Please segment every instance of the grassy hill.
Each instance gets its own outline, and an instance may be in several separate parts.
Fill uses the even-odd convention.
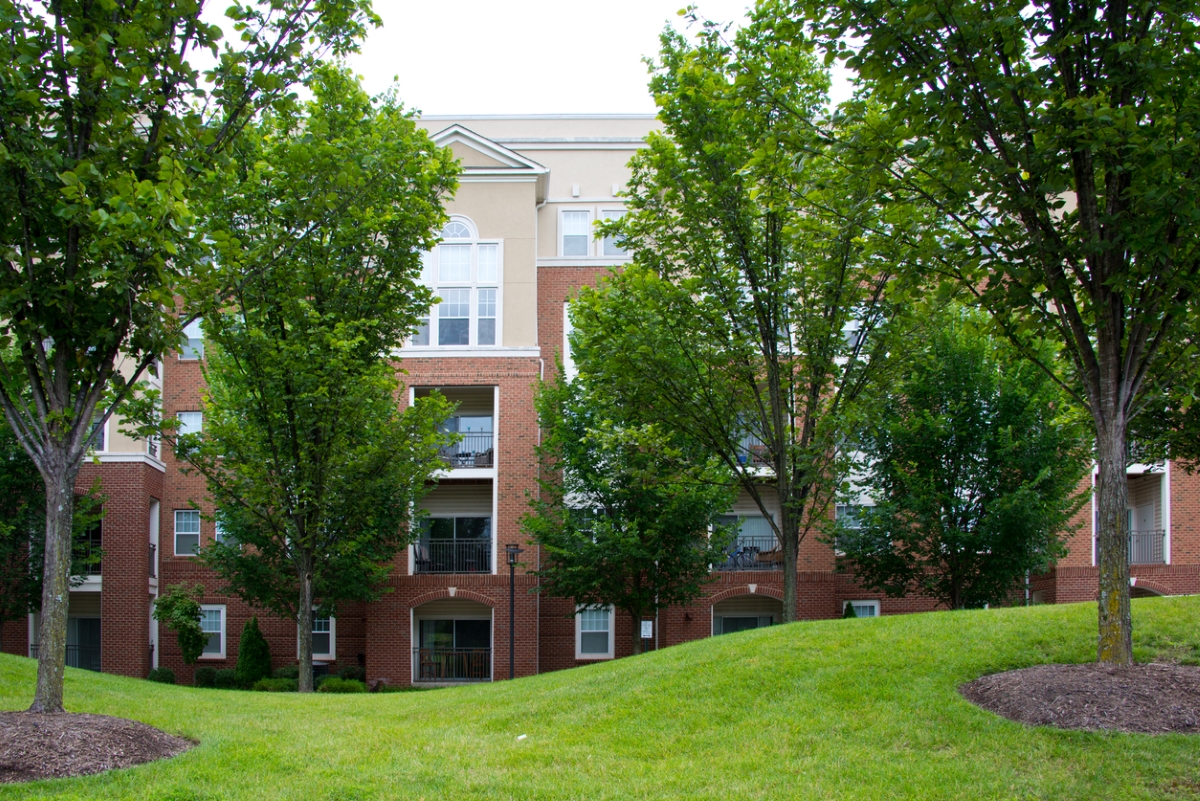
[[[69,670],[66,689],[68,709],[133,718],[200,741],[200,746],[178,758],[105,775],[0,787],[0,798],[175,799],[508,799],[1153,799],[1200,798],[1200,736],[1101,734],[1024,727],[977,709],[957,696],[956,687],[981,675],[1046,662],[1084,662],[1093,659],[1096,631],[1095,606],[1087,604],[801,623],[714,638],[638,657],[522,680],[417,693],[310,697],[186,688]],[[1196,663],[1200,658],[1200,597],[1134,601],[1135,644],[1139,661],[1166,656]],[[5,655],[0,658],[0,709],[23,709],[32,697],[35,662]]]

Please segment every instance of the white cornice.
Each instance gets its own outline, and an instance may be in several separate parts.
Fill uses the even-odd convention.
[[[481,347],[477,348],[463,347],[436,347],[406,346],[392,355],[401,359],[458,358],[540,358],[542,349],[536,347]]]
[[[101,464],[112,463],[139,463],[148,465],[160,471],[165,473],[165,463],[157,459],[146,454],[130,453],[105,453],[94,456]]]

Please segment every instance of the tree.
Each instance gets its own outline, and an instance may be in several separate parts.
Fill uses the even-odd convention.
[[[725,465],[733,481],[759,506],[783,547],[784,621],[796,618],[796,566],[800,542],[828,516],[843,465],[839,444],[853,401],[883,368],[888,347],[884,333],[895,312],[885,295],[892,273],[891,259],[877,251],[870,230],[884,223],[870,185],[834,167],[812,123],[823,103],[828,79],[808,54],[795,49],[769,47],[770,31],[754,24],[740,30],[731,45],[712,24],[705,24],[696,43],[668,30],[651,84],[664,126],[632,160],[632,178],[626,192],[629,214],[604,230],[622,236],[634,255],[633,264],[596,291],[584,291],[572,305],[577,360],[586,358],[645,421],[686,436]]]
[[[260,679],[270,677],[272,669],[269,646],[261,631],[255,615],[244,625],[238,648],[238,655],[235,669],[238,686],[249,688]]]
[[[419,282],[423,252],[433,246],[444,220],[440,199],[456,185],[457,165],[391,99],[374,106],[349,73],[329,67],[317,70],[309,84],[314,96],[301,113],[273,113],[246,133],[235,149],[241,189],[214,207],[223,227],[239,239],[238,257],[222,266],[237,273],[231,302],[210,308],[205,316],[207,392],[203,435],[167,436],[181,459],[205,478],[225,540],[203,550],[200,558],[242,599],[298,622],[301,691],[312,691],[312,622],[315,612],[332,613],[338,601],[377,599],[393,558],[413,531],[411,511],[440,464],[437,453],[449,440],[438,428],[452,408],[438,395],[400,412],[395,367],[387,360],[427,313],[434,298]],[[143,422],[154,413],[143,403]]]
[[[633,654],[641,651],[640,620],[665,607],[692,603],[711,579],[710,565],[724,560],[729,532],[718,528],[709,535],[718,515],[728,508],[734,496],[721,463],[684,451],[678,438],[651,424],[642,424],[608,392],[603,379],[589,380],[586,361],[577,362],[582,372],[578,380],[541,385],[536,402],[544,439],[538,450],[543,466],[540,497],[531,500],[532,513],[523,520],[526,529],[546,553],[545,566],[537,572],[540,593],[573,599],[586,610],[611,606],[626,612],[632,621]]]
[[[1065,550],[1061,539],[1084,500],[1078,485],[1088,470],[1088,445],[1083,428],[1065,407],[1062,391],[1044,372],[986,333],[986,321],[960,308],[929,312],[924,342],[909,358],[858,440],[864,457],[862,484],[876,503],[863,508],[854,526],[841,526],[837,535],[838,548],[860,584],[899,597],[913,592],[929,596],[953,610],[1004,602],[1027,571],[1045,571]]]
[[[888,112],[878,130],[866,130],[858,142],[890,176],[894,197],[918,199],[936,211],[946,225],[924,241],[926,267],[974,293],[1025,356],[1038,360],[1035,344],[1045,338],[1060,342],[1072,372],[1058,379],[1092,419],[1096,444],[1099,545],[1099,661],[1124,665],[1132,661],[1126,510],[1127,431],[1143,406],[1175,372],[1167,352],[1195,295],[1200,267],[1196,178],[1200,165],[1197,6],[1192,2],[1105,3],[1092,0],[992,3],[973,0],[841,0],[831,3],[801,0],[771,4],[781,32],[799,49],[815,36],[831,59],[841,57],[860,75],[866,92]]]
[[[0,362],[0,408],[45,482],[46,538],[38,678],[31,711],[61,712],[74,489],[80,465],[95,436],[93,422],[103,422],[118,408],[153,362],[180,341],[184,320],[176,318],[176,297],[193,295],[190,283],[209,269],[209,244],[222,238],[197,224],[197,205],[210,194],[226,147],[261,107],[292,103],[291,87],[324,52],[348,52],[369,23],[378,23],[367,0],[284,0],[264,4],[235,2],[227,12],[242,37],[220,50],[217,65],[202,78],[188,60],[200,50],[217,55],[221,29],[204,21],[205,2],[49,0],[0,0],[0,255],[0,348],[13,350],[16,360]]]
[[[156,599],[153,612],[154,619],[164,624],[177,635],[184,663],[190,665],[196,662],[208,641],[208,635],[203,631],[200,623],[201,615],[200,603],[204,592],[203,586],[198,584],[190,588],[185,584],[171,585]]]

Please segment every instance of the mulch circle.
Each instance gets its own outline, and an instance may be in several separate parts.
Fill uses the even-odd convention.
[[[22,712],[0,712],[0,783],[17,782],[93,774],[175,756],[193,747],[195,743],[140,722],[100,715],[67,713],[41,714]]]
[[[1090,664],[1043,665],[986,676],[958,688],[961,694],[976,705],[1012,720],[1032,725],[1046,725],[1066,729],[1153,733],[1200,733],[1200,667],[1163,664],[1138,664],[1122,668],[1090,662]]]

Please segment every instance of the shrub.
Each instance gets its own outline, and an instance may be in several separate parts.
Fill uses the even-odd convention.
[[[331,679],[337,679],[337,676],[330,674],[322,674],[314,677],[313,684],[314,691],[319,691],[319,689],[324,682]]]
[[[194,675],[194,686],[204,688],[212,688],[216,686],[216,677],[217,673],[216,669],[210,666],[203,666],[196,669]]]
[[[348,679],[344,679],[334,676],[326,676],[320,684],[316,691],[323,693],[365,693],[367,689],[365,683],[356,680]]]
[[[254,691],[269,692],[296,692],[298,689],[298,680],[289,678],[263,678],[254,683],[250,689]]]
[[[248,688],[260,679],[271,677],[271,658],[268,644],[260,629],[256,616],[245,623],[239,644],[236,666],[237,681],[239,686]]]
[[[852,603],[846,602],[844,606],[843,619],[850,619],[857,618],[857,615],[855,611]]]
[[[236,689],[240,687],[235,669],[222,669],[215,671],[214,686],[220,689]]]
[[[289,665],[275,670],[272,674],[274,678],[281,678],[298,680],[299,674],[299,667],[296,665]]]
[[[347,680],[353,680],[362,682],[366,682],[366,673],[364,668],[359,666],[348,666],[343,668],[338,672],[338,676],[342,679]]]
[[[161,667],[151,670],[147,678],[151,681],[166,684],[175,684],[176,680],[174,672],[170,668]]]

